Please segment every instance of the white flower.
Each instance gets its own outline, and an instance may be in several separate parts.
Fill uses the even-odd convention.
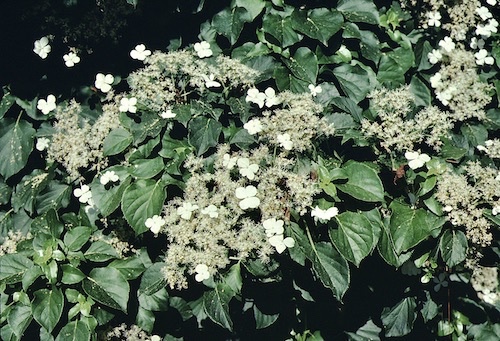
[[[219,214],[218,215],[218,210],[216,206],[212,204],[203,209],[201,211],[202,214],[208,215],[212,218],[217,218]]]
[[[432,88],[437,88],[441,83],[442,85],[441,79],[442,81],[442,75],[438,72],[429,78],[430,82]]]
[[[293,142],[290,139],[290,135],[287,133],[283,134],[278,134],[277,136],[277,140],[281,147],[285,149],[286,150],[291,150],[293,146]]]
[[[494,6],[496,5],[496,0],[486,0],[486,1],[489,5]]]
[[[331,207],[326,210],[324,210],[316,206],[311,212],[311,217],[313,217],[317,219],[329,220],[339,214],[337,213],[339,212],[337,207]]]
[[[482,65],[486,64],[489,65],[493,65],[494,63],[494,59],[492,56],[488,56],[488,54],[487,50],[483,49],[482,49],[477,52],[474,55],[476,59],[476,64],[478,65]]]
[[[119,111],[121,112],[125,112],[136,113],[137,109],[136,105],[137,103],[137,99],[134,97],[130,98],[123,98],[120,100],[120,104]]]
[[[268,87],[265,91],[264,93],[266,97],[265,102],[266,107],[270,108],[271,107],[280,104],[281,102],[277,96],[276,97],[276,93],[274,89],[270,87]]]
[[[408,164],[411,169],[416,169],[420,168],[424,166],[426,162],[430,161],[430,157],[426,154],[425,153],[413,152],[408,151],[406,152],[405,153],[405,157],[408,161],[409,160]]]
[[[198,264],[195,268],[196,276],[195,274],[195,279],[197,282],[201,282],[204,280],[209,278],[210,276],[210,274],[208,270],[208,266],[205,264]]]
[[[454,209],[453,208],[451,205],[447,205],[443,207],[443,210],[446,212],[450,212]]]
[[[482,50],[485,44],[485,42],[482,38],[478,39],[476,37],[472,37],[470,42],[470,46],[472,49],[476,49],[477,48]]]
[[[222,84],[214,80],[215,79],[213,74],[209,74],[211,75],[207,77],[208,76],[204,75],[202,76],[205,82],[205,86],[208,88],[215,87],[220,87],[221,85]]]
[[[488,20],[486,19],[492,18],[492,15],[487,7],[482,6],[478,8],[476,8],[475,12],[480,16],[483,21]]]
[[[192,213],[194,211],[200,207],[196,204],[194,205],[188,202],[187,203],[183,203],[183,205],[182,206],[177,208],[177,214],[181,216],[181,218],[187,220],[191,219]]]
[[[134,50],[130,51],[130,56],[134,59],[142,61],[144,61],[146,58],[147,57],[151,55],[151,51],[146,49],[146,48],[144,44],[139,44],[137,45],[136,45]]]
[[[309,88],[311,94],[313,97],[317,96],[317,94],[322,92],[322,89],[320,85],[316,86],[312,84],[309,84],[308,86],[308,90]]]
[[[196,52],[199,58],[203,58],[212,56],[213,54],[212,50],[210,49],[210,45],[208,42],[204,41],[193,44],[195,45],[194,46],[194,49]]]
[[[176,117],[176,114],[171,111],[171,109],[167,109],[167,111],[165,111],[159,114],[163,119],[173,118]]]
[[[223,160],[222,162],[224,167],[225,167],[230,170],[236,165],[237,159],[236,157],[232,157],[228,154],[227,153],[223,156]]]
[[[153,217],[147,218],[145,222],[145,226],[149,228],[151,232],[153,232],[155,235],[158,234],[162,226],[164,226],[166,224],[165,220],[158,215],[154,215]]]
[[[44,137],[41,137],[37,139],[36,148],[37,150],[42,151],[48,148],[50,141],[49,139]]]
[[[73,195],[78,198],[81,203],[89,203],[90,206],[90,204],[92,196],[92,194],[89,186],[84,184],[79,188],[74,189]]]
[[[103,185],[105,185],[111,182],[113,183],[119,181],[119,176],[113,171],[106,171],[105,173],[101,175],[100,179],[100,183]]]
[[[455,44],[452,39],[448,36],[445,36],[443,40],[439,41],[439,46],[443,49],[448,53],[449,53],[455,49]]]
[[[481,145],[477,145],[476,148],[480,151],[487,153],[488,153],[488,150],[485,146]]]
[[[51,51],[51,46],[49,45],[49,41],[48,37],[43,37],[34,42],[34,47],[33,51],[43,59],[45,59]]]
[[[271,237],[278,234],[283,234],[284,230],[284,221],[280,219],[278,221],[274,218],[270,218],[262,222],[263,225],[265,229],[266,235],[267,237]]]
[[[500,205],[495,205],[492,209],[492,215],[496,216],[496,215],[500,213]]]
[[[436,11],[437,12],[429,12],[427,13],[428,21],[428,26],[431,26],[440,27],[441,24],[440,19],[442,18],[440,13]]]
[[[239,199],[241,199],[240,203],[239,204],[240,208],[244,210],[251,208],[256,208],[258,207],[260,203],[260,199],[256,197],[257,192],[257,188],[251,185],[250,186],[242,187],[238,187],[235,192],[235,196]]]
[[[480,24],[476,27],[475,34],[486,38],[490,37],[492,33],[496,33],[497,31],[498,22],[494,19],[490,19],[488,23],[489,24],[484,25]]]
[[[295,241],[293,238],[289,237],[284,238],[283,234],[278,234],[273,236],[268,239],[269,243],[274,247],[275,247],[276,251],[280,254],[287,248],[291,248],[295,246]]]
[[[76,64],[80,62],[80,58],[77,54],[73,52],[69,52],[68,54],[63,55],[63,59],[67,67],[72,67]]]
[[[237,164],[239,168],[239,173],[243,176],[247,177],[249,180],[253,180],[255,177],[255,173],[259,170],[259,166],[256,164],[250,164],[250,162],[248,158],[240,158],[237,160]]]
[[[247,90],[247,95],[245,99],[247,103],[248,102],[254,103],[257,104],[261,109],[264,105],[266,100],[266,94],[261,92],[259,92],[259,90],[255,88],[252,88]]]
[[[37,109],[41,110],[44,115],[46,115],[56,108],[56,99],[54,95],[50,94],[51,95],[48,95],[46,100],[44,99],[39,99],[37,103]]]
[[[483,293],[482,298],[483,301],[492,305],[495,305],[499,297],[498,298],[498,293],[492,292],[491,293],[489,289],[483,289]]]
[[[429,52],[427,56],[428,56],[429,61],[431,64],[435,64],[441,60],[442,59],[442,55],[440,51],[435,49],[434,49],[430,52]]]
[[[263,128],[261,123],[259,119],[258,119],[255,118],[250,120],[242,126],[248,131],[248,133],[251,135],[257,134],[257,133],[261,132]]]
[[[114,80],[114,79],[113,75],[109,74],[105,75],[101,73],[96,74],[95,87],[105,93],[110,91],[111,89],[111,85],[113,84]]]
[[[93,198],[90,198],[87,203],[87,204],[84,208],[85,213],[88,215],[92,215],[97,214],[97,210],[92,199]]]
[[[455,91],[456,91],[456,87],[452,86],[449,87],[449,88],[441,92],[436,92],[436,98],[444,105],[448,105],[450,100],[452,99]]]
[[[160,336],[156,335],[152,335],[150,341],[161,341],[162,339]]]

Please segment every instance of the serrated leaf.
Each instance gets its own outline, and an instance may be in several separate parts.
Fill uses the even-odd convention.
[[[78,320],[70,322],[63,327],[57,336],[55,341],[89,341],[91,337],[91,333],[87,325],[83,322]]]
[[[50,181],[45,189],[36,197],[36,201],[35,206],[38,214],[43,214],[52,209],[56,210],[67,207],[69,205],[72,189],[71,187],[65,184],[59,183],[55,181]]]
[[[415,310],[416,308],[416,302],[414,297],[406,297],[391,308],[384,308],[381,315],[381,319],[384,327],[386,337],[398,337],[406,335],[410,333],[417,315]]]
[[[316,55],[307,47],[299,47],[293,56],[289,58],[282,58],[282,60],[295,77],[309,84],[316,84],[316,79],[318,72],[318,63]]]
[[[125,314],[127,311],[127,305],[129,296],[130,288],[128,283],[124,276],[117,269],[110,267],[106,267],[104,268],[94,268],[83,282],[82,287],[87,294],[95,300],[109,307],[123,311]]]
[[[12,199],[11,201],[14,211],[17,212],[22,208],[23,208],[32,215],[35,210],[35,202],[38,195],[47,185],[50,179],[49,174],[37,169],[35,169],[32,173],[23,177],[22,180],[18,183],[14,192],[12,195]]]
[[[16,304],[10,310],[7,317],[7,322],[11,327],[15,335],[20,339],[22,338],[23,334],[33,319],[32,315],[31,306],[27,306],[22,304]]]
[[[151,295],[147,295],[143,293],[138,295],[139,305],[143,308],[152,311],[166,311],[168,308],[169,296],[167,290],[164,288],[162,288]]]
[[[325,287],[330,288],[338,300],[342,300],[343,296],[349,287],[350,277],[349,267],[347,262],[335,248],[331,244],[324,242],[319,242],[317,243],[311,244],[311,248],[308,257],[312,263],[314,272],[315,272]]]
[[[48,331],[51,332],[59,321],[61,317],[64,306],[64,297],[61,291],[54,287],[52,290],[45,289],[41,289],[34,292],[34,298],[32,304],[32,313],[35,320]]]
[[[14,121],[10,119],[2,119],[0,122],[0,173],[6,180],[24,168],[33,149],[33,137],[36,131],[32,127],[30,123],[23,120]]]
[[[163,182],[149,179],[140,179],[129,186],[125,189],[121,203],[121,208],[127,221],[135,231],[136,235],[140,235],[149,229],[145,225],[145,221],[152,216],[160,214],[166,197],[166,192]]]
[[[395,251],[399,254],[413,247],[441,228],[445,221],[444,217],[438,217],[431,213],[423,209],[414,209],[409,206],[393,201],[389,207],[392,212],[389,226],[391,237],[394,243]]]
[[[352,100],[358,103],[367,97],[365,96],[377,85],[375,80],[372,78],[370,73],[359,65],[342,64],[331,71],[337,79],[343,92]]]
[[[338,229],[329,229],[329,234],[332,241],[337,249],[342,255],[346,259],[359,267],[360,262],[372,251],[378,241],[378,237],[372,232],[373,228],[371,223],[366,217],[359,213],[349,212],[345,212],[335,217],[338,224]]]
[[[245,22],[249,22],[250,16],[246,9],[239,7],[225,9],[215,15],[212,21],[212,25],[218,33],[224,36],[229,39],[231,45],[234,45],[238,39],[243,28]]]
[[[372,167],[360,162],[349,160],[342,168],[348,176],[348,180],[347,183],[342,183],[336,184],[337,188],[343,192],[357,199],[368,202],[382,202],[384,199],[384,189],[381,181],[377,173]]]
[[[163,287],[165,286],[166,281],[164,276],[162,272],[162,268],[166,266],[163,262],[155,263],[148,268],[146,270],[142,276],[140,285],[139,290],[139,294],[152,295]]]
[[[137,159],[132,162],[132,170],[131,174],[137,178],[142,179],[148,179],[152,178],[162,171],[165,167],[162,157],[158,156],[158,157],[151,159]]]
[[[396,249],[394,243],[389,227],[382,223],[382,230],[380,238],[377,247],[379,253],[386,263],[395,267],[398,268],[406,261],[410,258],[412,252],[404,253],[400,255],[396,252]]]
[[[467,254],[468,246],[467,238],[463,232],[458,230],[445,230],[442,236],[441,235],[439,246],[441,253],[443,259],[450,268],[459,264],[465,260]]]
[[[113,258],[119,258],[117,251],[113,247],[113,246],[103,241],[98,240],[93,242],[84,254],[85,258],[91,261],[98,262],[103,262],[109,260]]]
[[[21,254],[15,253],[10,254],[6,254],[0,257],[0,281],[4,281],[8,284],[16,283],[21,281],[23,275],[26,271],[34,266],[34,263],[30,259],[25,256]]]
[[[266,13],[263,18],[263,26],[262,28],[265,33],[270,35],[274,38],[280,43],[281,47],[285,48],[290,46],[300,41],[302,37],[293,29],[290,16],[271,13]]]
[[[143,256],[139,255],[134,255],[124,259],[116,259],[107,266],[115,268],[121,272],[124,277],[128,280],[137,279],[146,269],[146,267],[143,260]]]
[[[68,231],[65,235],[63,239],[65,245],[69,251],[78,251],[89,239],[92,232],[92,228],[85,226],[77,226]]]
[[[341,12],[349,21],[356,22],[362,22],[370,24],[378,25],[380,22],[379,14],[378,10],[373,1],[365,0],[340,0],[337,6],[337,10]]]
[[[350,341],[379,341],[380,339],[379,335],[382,329],[379,327],[370,319],[361,327],[355,332],[357,333],[352,333],[348,332],[349,338]]]
[[[235,294],[229,286],[223,283],[219,283],[214,289],[204,293],[203,298],[203,303],[204,311],[212,321],[221,326],[232,332],[233,326],[233,322],[232,322],[229,310],[229,303],[232,298]]]
[[[336,33],[340,30],[344,21],[342,15],[338,11],[325,8],[317,8],[307,11],[299,10],[295,10],[292,15],[292,27],[296,30],[306,35],[311,38],[316,39],[323,43],[326,46],[328,46],[328,40]]]
[[[214,147],[218,144],[218,140],[221,132],[222,132],[222,124],[219,122],[209,118],[202,117],[198,117],[189,122],[189,143],[196,149],[198,157],[199,156],[206,152],[209,148]]]
[[[261,312],[255,304],[253,306],[253,311],[256,324],[256,329],[262,329],[266,328],[274,323],[278,319],[279,315],[280,314],[265,314]]]
[[[127,130],[121,127],[112,130],[106,137],[103,143],[103,152],[104,156],[116,155],[122,152],[129,146],[130,146],[133,141],[133,137],[131,133]]]

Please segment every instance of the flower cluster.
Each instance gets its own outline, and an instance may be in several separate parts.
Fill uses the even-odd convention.
[[[472,286],[477,293],[479,298],[485,302],[493,305],[497,304],[500,300],[499,284],[498,277],[498,269],[495,267],[488,267],[478,266],[475,267],[470,281],[471,281]]]

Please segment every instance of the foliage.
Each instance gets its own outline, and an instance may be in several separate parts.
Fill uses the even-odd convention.
[[[496,27],[483,9],[467,19],[456,19],[460,4],[440,5],[426,0],[423,7],[412,7],[412,1],[390,4],[361,0],[295,5],[279,0],[234,1],[201,26],[198,41],[184,46],[182,40],[170,41],[169,52],[150,51],[138,45],[130,55],[144,64],[126,77],[102,74],[72,97],[57,96],[57,106],[48,98],[20,99],[5,86],[0,104],[0,336],[6,340],[19,340],[29,333],[45,340],[116,338],[156,339],[253,338],[303,340],[412,338],[497,339],[500,304],[498,273],[500,210],[498,75],[500,57]],[[44,59],[51,49],[39,42],[37,54]],[[204,1],[195,1],[199,12],[204,10]],[[490,0],[482,5],[494,11]],[[333,316],[317,313],[324,308]]]

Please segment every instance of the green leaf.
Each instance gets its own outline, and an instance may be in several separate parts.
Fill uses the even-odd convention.
[[[349,21],[356,22],[360,22],[377,25],[380,23],[379,13],[377,8],[373,2],[368,0],[340,0],[337,6],[337,10],[341,12]]]
[[[162,269],[166,265],[162,262],[157,262],[152,265],[148,268],[146,270],[141,278],[140,286],[138,292],[140,294],[151,295],[153,294],[165,286],[166,280],[162,273]]]
[[[232,298],[235,294],[229,286],[223,283],[219,283],[214,289],[204,293],[203,298],[203,302],[204,310],[211,320],[217,324],[231,331],[232,331],[233,327],[233,322],[232,322],[229,310],[229,303]]]
[[[150,295],[147,295],[143,293],[138,295],[139,305],[143,308],[152,311],[166,311],[168,308],[169,296],[167,290],[163,288]]]
[[[386,83],[394,87],[405,83],[405,73],[414,65],[414,55],[412,50],[399,47],[390,52],[383,54],[379,63],[377,78],[380,83]]]
[[[61,291],[54,287],[52,290],[45,289],[41,289],[34,292],[34,298],[32,304],[32,313],[35,320],[48,331],[51,332],[60,320],[64,306],[64,297]]]
[[[361,327],[354,333],[348,332],[349,338],[350,341],[380,341],[380,339],[379,335],[381,331],[381,328],[380,328],[370,319]]]
[[[106,170],[113,171],[118,175],[120,179],[119,183],[116,183],[105,186],[100,183],[99,177],[95,177],[93,182],[90,184],[92,194],[92,198],[96,206],[99,210],[102,216],[107,217],[119,207],[124,192],[131,182],[131,178],[128,174],[124,167],[119,166],[115,167],[111,167]]]
[[[122,152],[131,145],[133,141],[133,137],[131,133],[127,130],[121,127],[112,130],[106,137],[103,143],[103,152],[104,156],[116,155]]]
[[[62,275],[61,282],[65,284],[75,284],[80,282],[86,277],[84,273],[80,270],[74,266],[70,264],[65,264],[61,265]]]
[[[69,251],[78,251],[89,239],[92,232],[92,228],[85,226],[77,226],[68,231],[65,235],[63,240],[65,245]]]
[[[33,129],[31,124],[23,120],[19,120],[16,122],[10,119],[2,119],[0,123],[0,173],[6,180],[24,168],[33,149],[33,137],[36,131]]]
[[[149,333],[151,333],[154,327],[155,319],[156,321],[155,315],[152,311],[145,309],[140,306],[139,305],[136,320],[136,324],[143,330]]]
[[[342,183],[336,184],[337,188],[343,192],[357,199],[368,202],[382,202],[384,199],[384,189],[382,183],[375,170],[367,164],[355,161],[349,160],[342,168],[348,176],[348,180],[347,183]]]
[[[113,258],[119,258],[117,251],[113,247],[113,246],[103,241],[98,240],[93,242],[84,254],[85,258],[88,260],[96,262],[103,262],[109,260]]]
[[[10,254],[6,254],[0,257],[0,281],[5,281],[5,283],[10,284],[16,283],[20,282],[24,273],[35,265],[30,259],[25,256],[21,254],[15,253]]]
[[[248,19],[249,21],[253,21],[262,11],[265,7],[267,3],[263,0],[235,0],[235,5],[239,7],[245,8],[248,13],[249,17]]]
[[[409,206],[393,201],[389,207],[392,212],[389,226],[391,237],[394,243],[395,251],[399,254],[413,247],[428,237],[437,232],[445,222],[444,217],[438,217],[431,213],[423,209],[414,209]]]
[[[397,337],[406,335],[410,333],[417,315],[415,310],[416,308],[416,302],[414,297],[406,297],[391,308],[384,308],[381,315],[381,319],[384,327],[386,337]]]
[[[439,312],[439,307],[432,299],[428,291],[426,291],[426,296],[427,298],[421,310],[421,313],[425,323],[427,323],[437,316]]]
[[[329,234],[333,243],[342,256],[354,264],[358,267],[360,263],[373,249],[375,247],[379,237],[373,233],[371,223],[366,217],[359,213],[349,212],[345,212],[335,217],[338,224],[338,229],[329,229]]]
[[[318,71],[318,63],[316,55],[307,47],[299,47],[295,53],[294,56],[287,59],[282,57],[282,60],[295,77],[310,84],[316,84],[316,79]]]
[[[222,124],[219,122],[209,118],[203,117],[198,117],[189,122],[189,143],[196,149],[198,157],[203,154],[210,148],[214,147],[218,144],[218,140],[222,129]]]
[[[338,11],[325,8],[318,8],[306,11],[300,10],[295,10],[292,15],[292,27],[296,30],[306,35],[311,38],[319,40],[326,46],[328,46],[328,42],[331,37],[341,29],[344,20],[342,15]]]
[[[382,231],[377,247],[379,253],[386,263],[395,267],[398,268],[406,261],[409,259],[412,253],[411,252],[403,253],[400,255],[396,252],[396,248],[389,227],[382,223]]]
[[[62,208],[65,208],[69,205],[72,189],[71,187],[65,184],[59,183],[55,181],[50,181],[45,189],[36,198],[36,203],[35,203],[37,214],[43,214],[51,209],[58,210]]]
[[[93,298],[95,300],[109,307],[123,311],[125,314],[127,311],[127,304],[129,296],[130,288],[128,283],[124,276],[117,269],[110,267],[103,268],[94,268],[83,282],[82,286],[86,294]]]
[[[32,315],[31,306],[20,304],[15,304],[9,312],[7,318],[8,323],[11,327],[15,335],[20,339],[22,338],[23,334],[28,327],[31,322],[33,318]]]
[[[312,263],[314,272],[315,272],[325,287],[330,288],[338,300],[342,300],[342,298],[349,286],[350,276],[348,263],[334,247],[330,243],[322,242],[311,244],[311,248],[308,257]]]
[[[121,208],[127,221],[135,231],[136,235],[140,235],[149,229],[145,225],[145,221],[152,216],[160,214],[166,197],[166,193],[163,182],[146,179],[140,179],[129,186],[125,189],[121,203]]]
[[[10,94],[10,92],[4,88],[3,90],[4,94],[0,102],[0,119],[2,119],[7,111],[11,108],[14,103],[15,103],[16,97]]]
[[[28,271],[24,272],[22,280],[22,284],[23,290],[27,291],[30,286],[42,275],[43,275],[43,272],[41,267],[37,265],[36,265],[26,270]]]
[[[117,259],[110,263],[109,266],[115,268],[121,272],[124,277],[128,280],[136,279],[146,270],[146,266],[144,263],[144,256],[136,254],[130,257],[123,259]]]
[[[193,313],[190,307],[186,301],[180,297],[170,297],[169,300],[169,306],[172,308],[176,309],[179,313],[183,321],[185,321],[189,319],[193,316]]]
[[[302,93],[308,91],[308,85],[312,83],[299,79],[292,75],[288,69],[284,67],[277,67],[272,75],[275,79],[277,86],[280,91],[289,90],[295,93]]]
[[[10,187],[0,178],[0,205],[4,205],[10,202],[12,192],[12,188]]]
[[[141,179],[147,179],[152,178],[162,171],[165,167],[162,156],[157,157],[152,159],[140,159],[132,161],[132,170],[131,174],[135,177]]]
[[[410,86],[410,90],[415,100],[415,104],[419,106],[428,107],[431,103],[431,94],[430,90],[424,82],[420,80],[420,78],[415,75],[411,78]]]
[[[266,328],[274,323],[278,319],[279,315],[280,314],[265,314],[261,312],[255,304],[253,306],[253,310],[254,316],[256,323],[256,329],[262,329]]]
[[[376,82],[372,78],[370,73],[359,65],[342,64],[331,71],[337,79],[343,92],[352,100],[358,103],[367,97],[365,96],[376,86]]]
[[[281,47],[285,48],[290,46],[300,41],[302,37],[293,29],[290,15],[279,15],[282,13],[268,13],[264,15],[263,20],[262,28],[265,33],[270,35],[274,38],[280,43]]]
[[[87,325],[83,322],[78,320],[70,322],[63,327],[57,336],[55,341],[89,341],[91,337],[91,333]]]
[[[215,15],[212,21],[212,25],[218,33],[224,36],[229,39],[231,45],[234,45],[238,39],[243,28],[245,22],[251,21],[249,13],[245,8],[239,7],[235,7],[231,9],[227,8],[220,12]]]
[[[35,210],[35,201],[38,195],[47,185],[50,179],[49,174],[42,171],[36,168],[32,173],[23,177],[16,187],[15,191],[12,196],[12,201],[11,199],[12,206],[15,212],[17,212],[22,208],[23,208],[32,215]]]
[[[461,262],[465,260],[468,248],[468,244],[467,239],[465,235],[462,231],[449,230],[445,230],[441,237],[439,246],[443,259],[450,268],[461,263]]]

